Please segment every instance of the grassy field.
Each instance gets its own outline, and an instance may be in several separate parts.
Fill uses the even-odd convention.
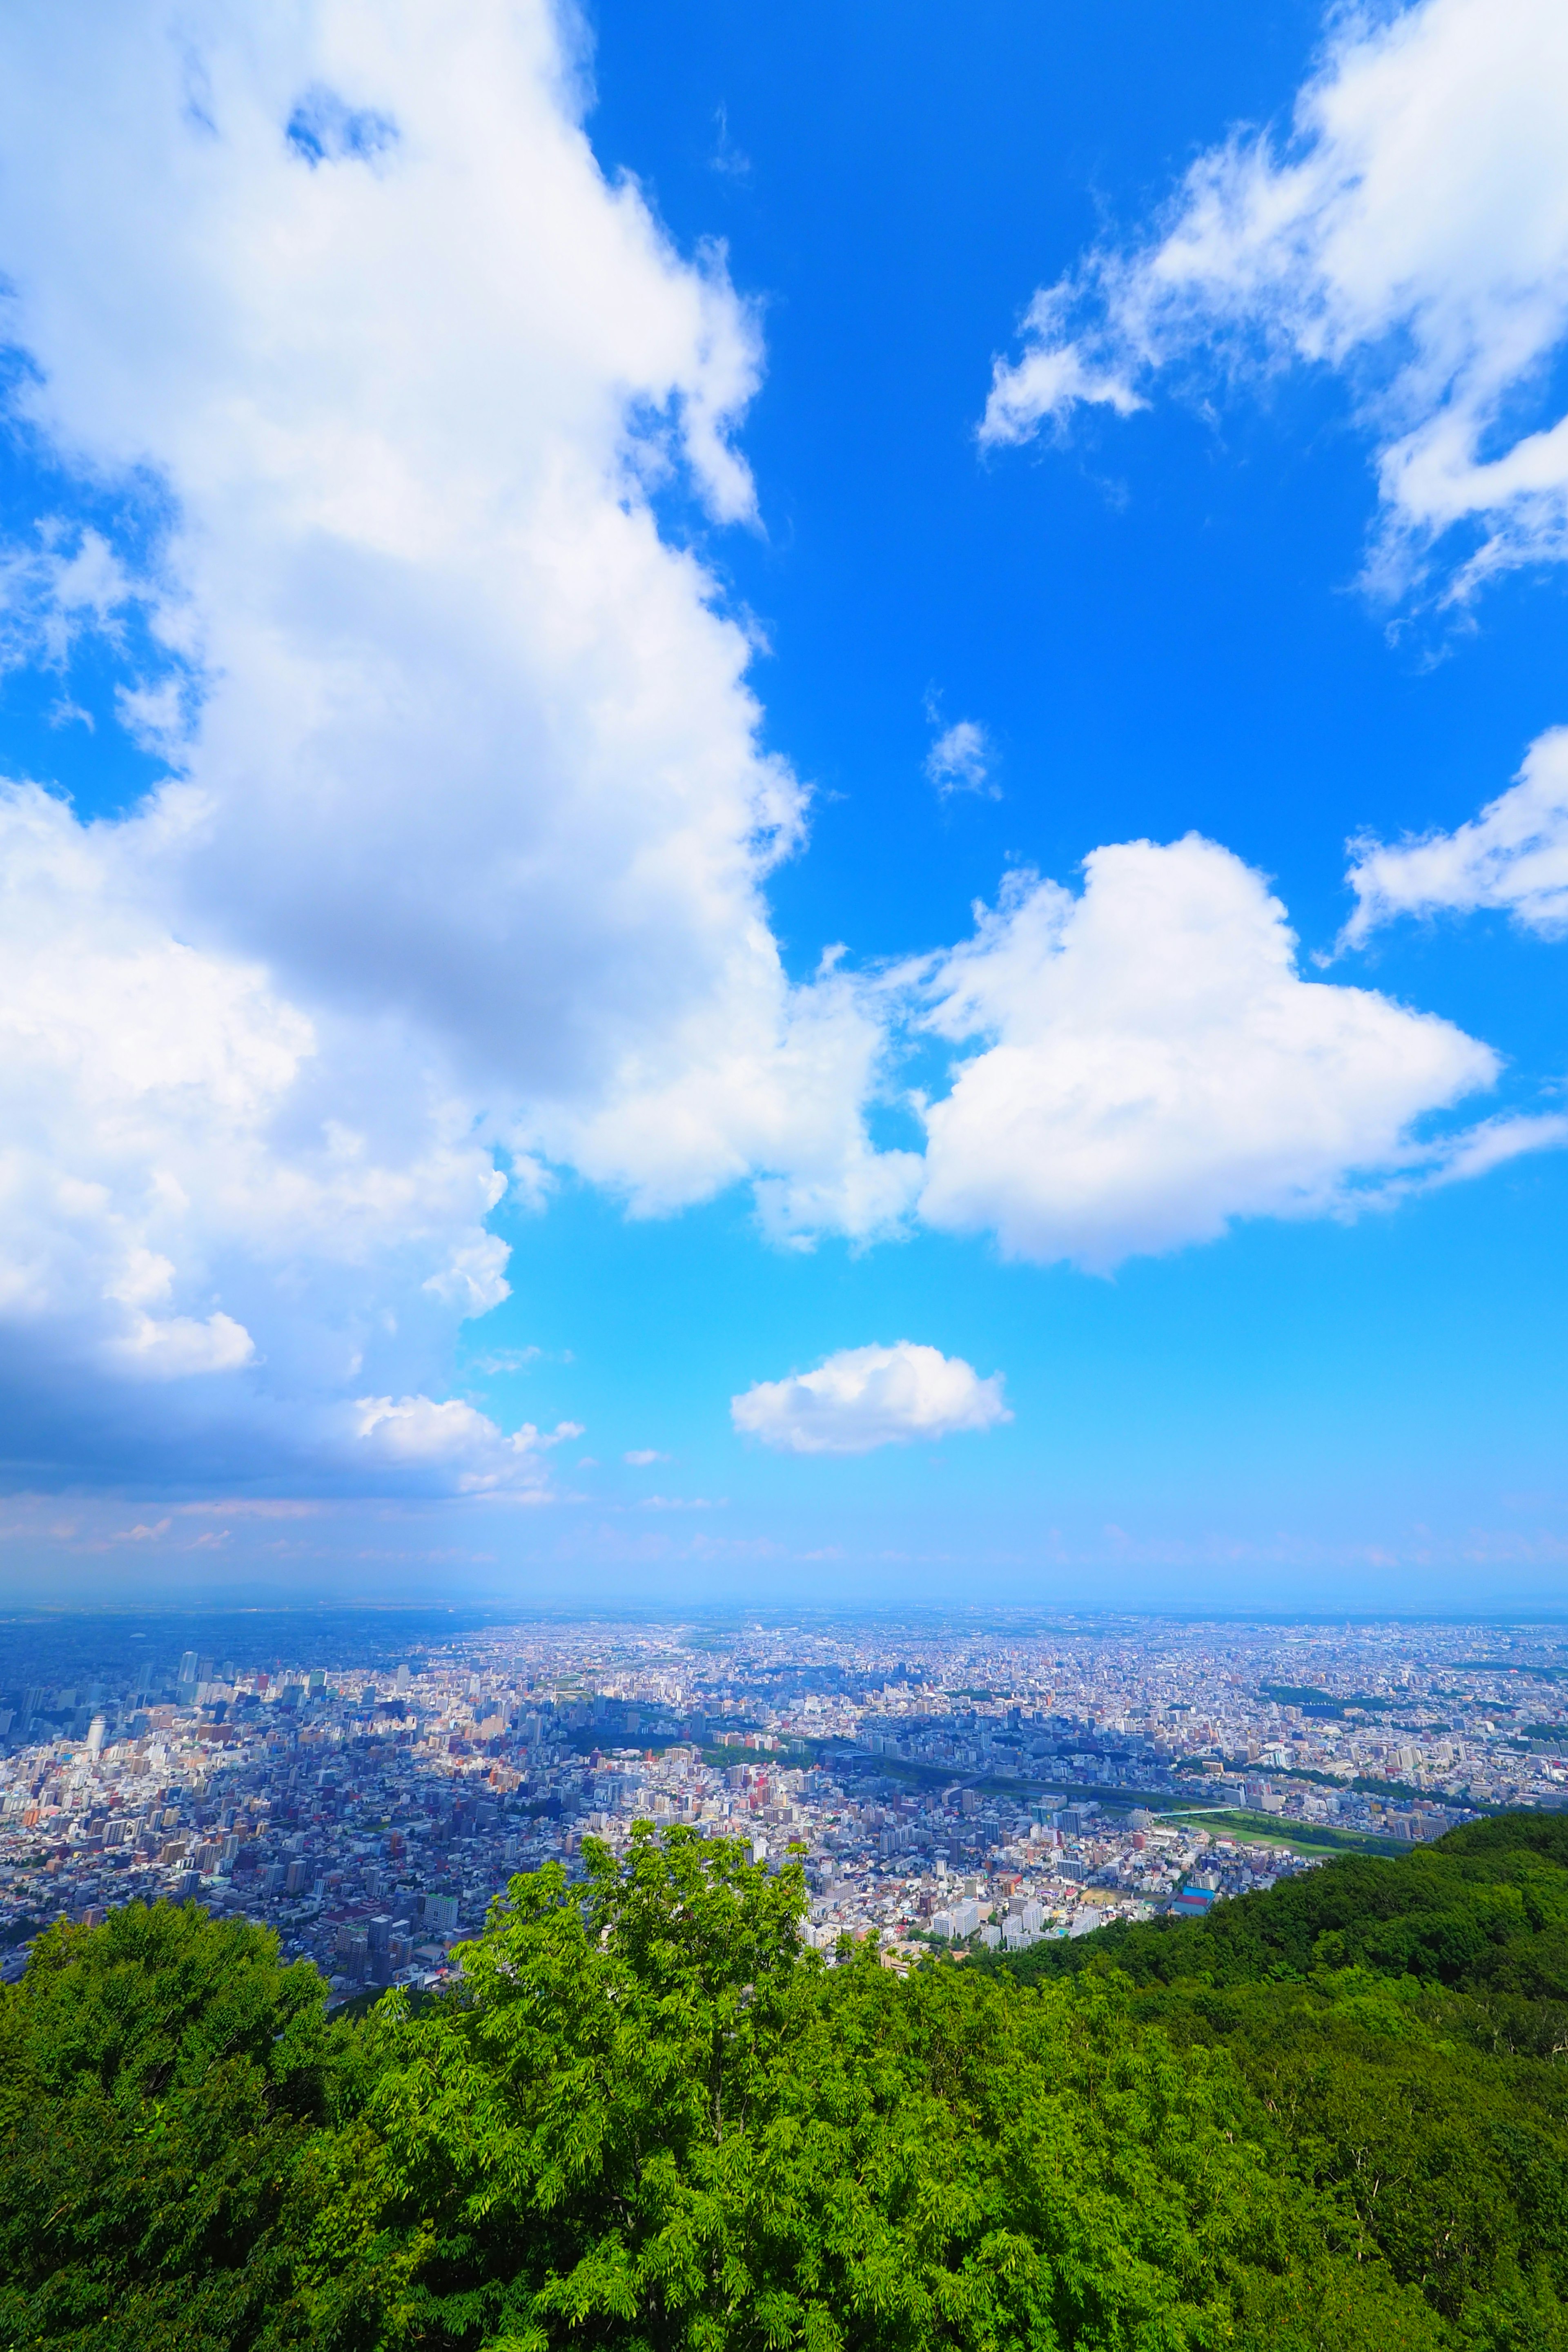
[[[1410,1852],[1410,1842],[1382,1837],[1373,1833],[1338,1830],[1314,1823],[1289,1822],[1271,1815],[1188,1807],[1167,1816],[1172,1821],[1182,1820],[1243,1843],[1284,1846],[1306,1854],[1337,1852],[1367,1852],[1388,1854]]]

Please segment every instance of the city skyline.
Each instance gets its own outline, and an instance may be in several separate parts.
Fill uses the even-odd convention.
[[[0,1958],[15,1981],[32,1937],[54,1916],[92,1927],[126,1903],[177,1901],[272,1928],[288,1956],[314,1962],[338,2000],[393,1986],[442,1986],[517,1874],[555,1866],[576,1877],[646,1837],[686,1834],[742,1846],[752,1866],[804,1871],[803,1943],[831,1957],[868,1937],[902,1971],[942,1947],[1015,1952],[1117,1925],[1194,1916],[1346,1853],[1394,1854],[1510,1810],[1568,1808],[1567,1645],[1559,1628],[1367,1623],[1355,1628],[1093,1618],[745,1621],[480,1620],[457,1612],[342,1611],[33,1618],[13,1623],[0,1704]]]

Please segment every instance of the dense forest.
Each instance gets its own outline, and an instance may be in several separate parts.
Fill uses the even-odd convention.
[[[552,1867],[515,1880],[452,1991],[416,2006],[395,1993],[356,2022],[325,2016],[323,1982],[308,1966],[281,1967],[269,1934],[188,1907],[128,1906],[98,1928],[52,1927],[0,2003],[0,2346],[127,2352],[298,2347],[549,2352],[562,2347],[902,2352],[923,2347],[1365,2352],[1568,2350],[1568,1819],[1519,1813],[1472,1825],[1396,1861],[1350,1857],[1194,1920],[1116,1928],[997,1962],[933,1958],[903,1980],[862,1948],[831,1968],[798,1942],[804,1884],[689,1831],[640,1832],[622,1859],[593,1847],[584,1884]]]

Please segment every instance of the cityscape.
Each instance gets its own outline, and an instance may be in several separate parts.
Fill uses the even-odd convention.
[[[342,1612],[326,1619],[237,1614],[201,1623],[197,1645],[179,1645],[179,1620],[30,1620],[8,1628],[29,1679],[0,1695],[0,1934],[7,1979],[20,1975],[33,1937],[58,1918],[94,1926],[118,1905],[166,1898],[271,1926],[287,1957],[312,1960],[339,2000],[375,1988],[438,1986],[514,1873],[554,1863],[577,1878],[593,1839],[620,1853],[641,1823],[742,1842],[754,1864],[803,1864],[810,1899],[802,1936],[826,1955],[873,1937],[889,1966],[905,1969],[935,1947],[1013,1949],[1128,1918],[1194,1915],[1355,1847],[1397,1853],[1493,1811],[1568,1807],[1568,1638],[1552,1626],[1209,1623],[1083,1616],[1030,1622],[676,1620],[446,1623],[433,1612]]]

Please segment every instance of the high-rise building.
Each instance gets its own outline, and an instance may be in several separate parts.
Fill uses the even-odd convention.
[[[186,1651],[182,1657],[179,1669],[178,1680],[183,1684],[194,1684],[198,1678],[198,1654],[194,1651]]]
[[[346,1974],[353,1978],[361,1977],[366,1973],[370,1954],[370,1948],[365,1925],[362,1922],[346,1922],[339,1928],[336,1939],[336,1956]]]

